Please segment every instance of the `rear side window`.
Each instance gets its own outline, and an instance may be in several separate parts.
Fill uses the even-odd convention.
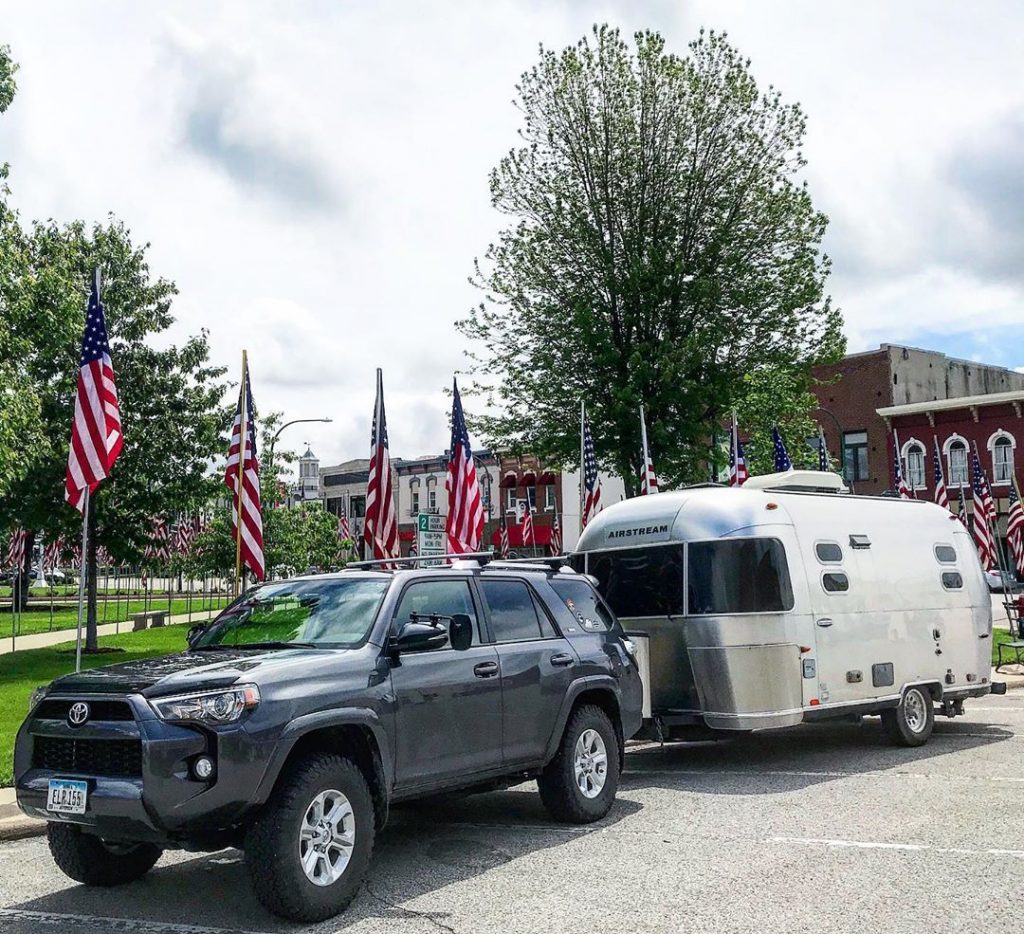
[[[962,577],[960,573],[955,571],[944,571],[941,576],[943,587],[948,590],[957,590],[962,589],[963,585]]]
[[[575,619],[580,628],[589,632],[603,632],[612,630],[616,622],[591,586],[586,581],[570,579],[552,579],[550,584]]]
[[[726,539],[689,544],[689,612],[693,615],[707,615],[785,611],[793,608],[793,594],[784,548],[777,539]]]
[[[818,542],[815,546],[815,552],[819,561],[823,563],[841,563],[843,558],[842,549],[838,543],[832,542]]]
[[[955,564],[957,559],[957,555],[953,546],[946,544],[938,544],[934,546],[934,553],[938,562],[946,564]]]
[[[655,547],[617,550],[589,553],[587,565],[588,570],[598,581],[598,589],[618,618],[684,615],[684,569],[683,548],[680,544]]]
[[[512,642],[536,640],[546,636],[542,631],[534,599],[527,585],[521,581],[509,580],[481,580],[480,588],[488,607],[495,640],[499,642]]]
[[[824,590],[829,593],[842,593],[849,590],[849,581],[848,577],[844,572],[825,572],[822,576],[822,585]]]

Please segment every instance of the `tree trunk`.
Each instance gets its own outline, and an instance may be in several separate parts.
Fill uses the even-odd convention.
[[[90,496],[88,512],[86,520],[89,524],[86,560],[86,636],[84,650],[88,652],[96,652],[98,648],[97,619],[97,570],[96,557],[97,549],[95,516]]]

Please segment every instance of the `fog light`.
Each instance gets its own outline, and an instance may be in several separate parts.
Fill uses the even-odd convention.
[[[205,781],[211,778],[214,772],[214,763],[209,757],[203,756],[194,761],[192,768],[195,776],[199,779]]]

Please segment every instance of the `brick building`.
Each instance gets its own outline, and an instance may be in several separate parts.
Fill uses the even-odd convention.
[[[950,400],[965,400],[1024,391],[1024,375],[1007,369],[949,357],[940,353],[884,343],[878,350],[849,355],[836,364],[817,368],[814,375],[821,382],[814,389],[820,408],[816,415],[824,431],[829,452],[841,459],[845,479],[856,493],[880,494],[892,488],[893,465],[889,424],[879,410]],[[901,442],[905,440],[897,424]]]

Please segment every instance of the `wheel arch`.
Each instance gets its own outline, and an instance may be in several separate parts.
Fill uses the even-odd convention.
[[[619,767],[621,772],[624,765],[624,741],[618,685],[612,676],[594,676],[581,679],[572,684],[564,699],[555,728],[548,742],[545,754],[545,763],[550,762],[557,752],[563,736],[567,722],[575,710],[584,705],[593,705],[603,710],[609,718],[615,731],[619,752]]]

